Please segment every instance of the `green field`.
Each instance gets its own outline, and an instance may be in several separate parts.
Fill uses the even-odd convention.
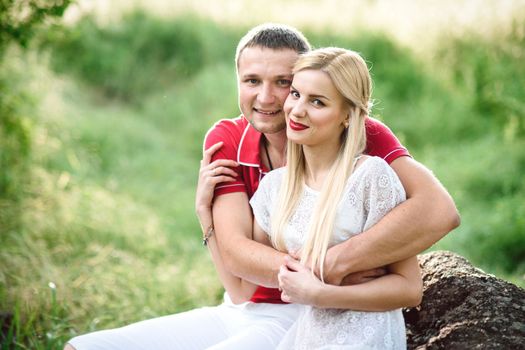
[[[58,349],[73,335],[220,302],[222,290],[207,253],[200,245],[200,229],[192,209],[203,135],[217,119],[238,115],[233,54],[237,42],[248,27],[222,24],[194,15],[163,18],[139,10],[101,26],[90,15],[69,26],[53,26],[39,32],[27,49],[9,45],[0,66],[0,312],[8,327],[3,330],[3,348]],[[525,84],[525,16],[517,14],[512,25],[489,36],[466,32],[440,42],[423,54],[407,48],[386,32],[354,31],[351,36],[320,28],[300,27],[316,46],[343,46],[361,52],[370,64],[374,83],[374,115],[388,124],[417,159],[433,170],[455,199],[462,217],[462,225],[432,248],[456,251],[484,270],[523,287],[525,283]]]

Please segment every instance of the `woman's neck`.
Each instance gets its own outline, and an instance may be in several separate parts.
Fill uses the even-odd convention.
[[[316,190],[320,190],[329,171],[336,160],[339,152],[340,146],[339,142],[331,145],[315,146],[314,147],[303,145],[303,150],[305,158],[305,181],[308,186]]]

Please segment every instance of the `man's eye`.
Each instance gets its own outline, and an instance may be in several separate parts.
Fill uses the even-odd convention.
[[[245,82],[249,84],[254,85],[258,83],[258,80],[253,78],[249,79],[248,78]]]
[[[291,85],[291,80],[287,79],[282,79],[278,80],[278,85],[280,86],[287,87]]]

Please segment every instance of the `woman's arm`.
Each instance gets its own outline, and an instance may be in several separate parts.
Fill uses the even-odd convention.
[[[228,167],[236,166],[236,163],[230,160],[220,160],[210,163],[211,157],[222,145],[222,141],[214,145],[204,152],[200,170],[195,203],[196,213],[203,231],[203,236],[207,243],[207,246],[215,266],[216,270],[223,285],[231,299],[236,304],[241,303],[249,300],[255,291],[256,287],[255,285],[233,275],[226,269],[217,244],[217,240],[213,232],[213,226],[212,211],[213,189],[217,183],[234,181],[235,172]]]
[[[283,301],[310,305],[321,308],[336,308],[366,311],[386,311],[404,307],[412,307],[417,305],[421,302],[423,285],[419,266],[416,256],[388,266],[389,274],[359,285],[339,286],[326,284],[321,281],[307,268],[291,257],[287,257],[279,275],[279,285],[282,291],[281,297]]]

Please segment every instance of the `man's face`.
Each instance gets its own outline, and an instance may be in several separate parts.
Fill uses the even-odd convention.
[[[289,93],[292,79],[292,67],[298,57],[298,53],[290,49],[283,49],[277,50],[258,47],[244,48],[240,56],[238,64],[238,80],[239,102],[241,111],[254,128],[261,132],[270,134],[279,132],[285,129],[286,125],[283,105]]]

